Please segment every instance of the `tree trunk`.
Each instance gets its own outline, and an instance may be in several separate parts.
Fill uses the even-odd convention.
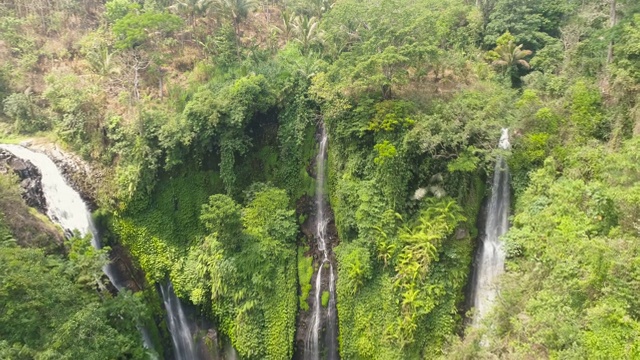
[[[163,68],[159,68],[159,98],[162,99],[163,99],[164,77],[166,70]]]
[[[239,21],[235,15],[234,15],[233,19],[233,23],[235,35],[236,54],[238,59],[240,59],[240,44],[239,35],[240,37]]]
[[[389,84],[386,84],[382,85],[382,95],[384,100],[390,100],[392,96],[391,86]]]
[[[610,28],[613,28],[616,24],[617,21],[616,16],[616,0],[611,0],[610,17]],[[608,48],[607,57],[607,64],[610,64],[613,60],[613,51],[614,43],[613,39],[612,39],[609,44]]]
[[[138,66],[136,63],[134,66],[134,78],[133,82],[134,88],[134,97],[136,101],[139,100],[139,93],[138,89],[139,83],[139,71]]]

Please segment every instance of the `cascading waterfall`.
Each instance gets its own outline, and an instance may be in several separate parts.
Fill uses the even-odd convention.
[[[182,305],[179,299],[174,292],[171,282],[160,286],[162,296],[167,315],[167,322],[172,341],[175,360],[193,360],[199,358],[192,334],[190,325],[187,319]]]
[[[321,138],[320,145],[316,160],[317,169],[316,194],[315,204],[316,210],[315,236],[318,248],[322,255],[315,280],[315,293],[310,326],[305,344],[305,359],[320,360],[320,340],[323,323],[322,304],[322,288],[324,271],[328,269],[328,283],[329,299],[324,320],[325,324],[326,355],[329,360],[338,359],[337,342],[337,326],[335,280],[335,275],[330,245],[328,241],[327,227],[330,220],[326,210],[325,187],[325,167],[328,143],[328,137],[325,127],[321,124]]]
[[[43,192],[47,205],[47,216],[54,222],[60,225],[65,232],[69,234],[77,230],[81,236],[92,234],[91,244],[99,250],[102,246],[98,233],[93,223],[89,209],[78,193],[68,185],[65,179],[53,161],[47,156],[18,145],[0,144],[1,148],[24,160],[29,161],[40,170],[42,177],[41,183]],[[113,264],[109,263],[102,269],[111,282],[119,291],[125,287],[124,282],[116,276],[116,272]],[[145,329],[140,327],[141,334],[146,348],[153,349],[150,339]]]
[[[337,313],[336,300],[335,279],[335,275],[333,265],[330,264],[329,293],[330,294],[328,304],[327,312],[326,341],[328,353],[328,360],[336,360],[339,358],[338,351],[338,334]]]
[[[499,156],[496,163],[493,177],[492,190],[485,226],[485,236],[482,242],[476,258],[476,268],[474,276],[473,305],[475,309],[473,323],[478,324],[483,317],[487,314],[494,302],[498,291],[495,282],[498,277],[504,272],[505,254],[500,236],[507,232],[509,224],[508,220],[510,200],[509,172],[506,160],[503,156]],[[510,149],[508,129],[503,129],[498,146],[502,149]]]
[[[64,177],[53,161],[46,154],[35,152],[19,145],[0,144],[0,149],[4,149],[17,157],[30,162],[40,170],[42,177],[41,181],[43,193],[47,204],[47,216],[54,222],[60,225],[69,236],[76,229],[81,236],[92,234],[92,245],[99,250],[102,246],[99,235],[92,220],[90,211],[78,192],[69,186]],[[172,340],[175,360],[196,360],[201,358],[214,359],[237,359],[237,354],[234,348],[229,344],[225,342],[223,354],[214,353],[200,354],[192,332],[193,327],[186,317],[183,305],[174,292],[172,284],[168,282],[160,287],[167,314],[168,326]],[[117,272],[114,264],[110,263],[103,268],[103,270],[113,285],[119,290],[125,288],[125,282],[117,276]],[[153,350],[152,342],[147,330],[143,326],[138,326],[146,349]]]
[[[16,145],[2,144],[0,148],[7,150],[17,157],[29,161],[40,170],[42,177],[42,189],[47,205],[47,215],[52,221],[58,223],[69,235],[76,229],[82,237],[88,234],[92,235],[91,244],[99,250],[102,246],[96,229],[93,223],[89,209],[77,192],[68,185],[65,179],[53,161],[44,154],[33,151],[21,146]],[[108,264],[103,269],[113,285],[119,290],[124,287],[124,283],[117,277],[112,264]]]

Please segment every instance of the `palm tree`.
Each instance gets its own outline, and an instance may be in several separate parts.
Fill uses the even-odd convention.
[[[246,18],[251,10],[257,5],[257,1],[253,0],[218,0],[218,5],[222,13],[226,14],[232,20],[237,37],[239,34],[239,26],[240,22]]]
[[[212,0],[178,0],[174,5],[170,6],[170,9],[182,14],[186,15],[191,26],[193,31],[195,29],[196,21],[196,17],[205,15],[211,6],[212,4]]]
[[[356,257],[350,261],[345,262],[344,265],[347,272],[347,287],[350,291],[353,296],[356,292],[360,289],[364,283],[365,275],[365,265],[360,259]]]
[[[294,31],[294,23],[296,19],[295,13],[286,11],[282,11],[282,23],[280,27],[276,26],[275,29],[278,33],[281,33],[286,41],[289,41]]]
[[[416,308],[419,303],[419,290],[415,289],[415,287],[413,286],[402,293],[402,295],[403,300],[402,301],[402,307],[405,312],[409,311],[415,308]]]
[[[502,67],[507,71],[511,69],[517,69],[518,65],[526,69],[530,68],[529,63],[524,58],[532,54],[532,51],[522,49],[522,44],[516,46],[513,40],[511,40],[507,43],[498,45],[493,51],[498,57],[498,59],[494,60],[492,64],[498,67]]]
[[[524,58],[532,54],[532,51],[522,49],[522,44],[516,46],[514,38],[508,31],[498,39],[496,48],[487,54],[494,59],[492,63],[495,67],[503,69],[502,70],[503,75],[508,75],[511,81],[512,87],[516,88],[521,85],[520,72],[520,68],[529,69],[530,67],[529,63]]]
[[[391,240],[390,242],[387,234],[382,228],[378,226],[374,226],[374,228],[378,233],[382,239],[377,242],[378,258],[383,261],[383,268],[386,268],[389,262],[395,253],[396,245]]]
[[[318,43],[322,40],[323,32],[318,29],[319,21],[316,17],[298,16],[294,19],[293,26],[296,36],[295,40],[301,44],[303,52],[307,53],[311,45]]]
[[[117,72],[118,70],[115,66],[114,53],[109,51],[109,49],[105,46],[96,46],[88,51],[86,55],[86,59],[89,64],[94,72],[102,78],[106,77]]]

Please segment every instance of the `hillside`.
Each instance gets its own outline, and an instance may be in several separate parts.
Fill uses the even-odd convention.
[[[94,358],[142,358],[148,353],[167,358],[185,359],[158,290],[172,287],[192,324],[185,338],[211,354],[232,347],[242,359],[532,359],[640,359],[640,133],[640,6],[635,0],[372,0],[177,0],[6,0],[0,4],[0,144],[36,138],[79,155],[97,175],[80,181],[95,194],[96,220],[112,258],[131,258],[140,293],[107,294],[100,271],[109,251],[92,251],[85,241],[69,239],[62,247],[49,225],[36,224],[11,178],[0,177],[0,190],[9,194],[0,204],[0,249],[8,258],[0,263],[12,282],[0,279],[0,300],[15,306],[26,289],[38,287],[42,300],[62,302],[49,286],[72,287],[82,301],[53,316],[46,335],[35,341],[34,319],[10,315],[0,318],[0,358],[84,358],[88,336],[67,347],[72,326],[96,315]],[[494,171],[509,171],[509,231],[498,239],[506,261],[492,309],[478,324],[469,301],[490,205]],[[136,332],[143,322],[153,333],[154,351],[145,351]],[[23,279],[27,256],[45,283],[32,284]],[[511,146],[498,147],[503,128]],[[24,326],[24,337],[5,330]],[[80,266],[72,254],[85,251]],[[497,169],[502,158],[509,167]]]

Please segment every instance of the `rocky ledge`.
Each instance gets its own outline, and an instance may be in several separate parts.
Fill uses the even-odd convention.
[[[28,206],[35,208],[41,213],[46,214],[47,206],[41,185],[42,176],[39,170],[30,162],[19,158],[7,151],[0,149],[0,173],[8,173],[13,172],[20,180],[20,184],[22,191],[22,196]]]
[[[88,206],[92,212],[97,209],[97,185],[100,181],[98,173],[79,156],[62,150],[54,144],[50,143],[32,143],[30,140],[19,144],[35,151],[46,154],[56,165],[66,180],[73,189],[77,191]]]

